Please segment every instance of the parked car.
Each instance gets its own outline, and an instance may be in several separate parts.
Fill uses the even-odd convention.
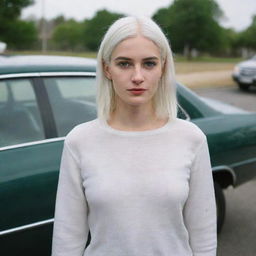
[[[238,85],[241,90],[248,90],[250,86],[256,85],[256,55],[250,59],[246,61],[241,62],[235,66],[234,71],[232,75],[233,79],[237,82]]]
[[[60,161],[65,135],[77,124],[91,120],[96,117],[95,93],[95,81],[96,61],[92,59],[69,57],[47,56],[0,56],[0,200],[1,204],[0,219],[0,255],[8,255],[45,256],[50,255],[55,199]],[[235,187],[249,181],[256,175],[256,114],[231,108],[225,104],[201,98],[183,85],[177,84],[177,93],[179,104],[179,117],[189,120],[199,126],[207,136],[210,151],[217,206],[218,225],[219,232],[224,221],[225,211],[225,201],[223,190],[231,185]]]

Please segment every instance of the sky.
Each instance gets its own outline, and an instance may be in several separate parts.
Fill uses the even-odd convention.
[[[159,8],[168,7],[174,0],[34,0],[34,4],[22,10],[22,18],[28,18],[32,16],[39,18],[43,16],[49,19],[62,15],[63,15],[67,18],[73,18],[79,21],[92,18],[97,11],[103,9],[128,15],[142,15],[151,17]],[[224,19],[222,19],[221,24],[225,27],[231,27],[238,31],[240,31],[248,27],[251,23],[252,15],[256,15],[256,0],[216,0],[225,15]]]

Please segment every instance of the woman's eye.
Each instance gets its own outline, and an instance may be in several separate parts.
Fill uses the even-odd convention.
[[[119,66],[122,68],[128,68],[131,64],[128,62],[119,62],[118,65]]]
[[[144,63],[144,66],[148,68],[151,68],[157,65],[157,63],[153,61],[148,61]]]

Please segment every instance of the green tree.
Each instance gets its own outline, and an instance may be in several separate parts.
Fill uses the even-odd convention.
[[[6,27],[7,29],[5,35],[6,40],[2,40],[7,43],[8,47],[9,48],[13,49],[22,50],[34,48],[35,44],[37,41],[37,33],[36,28],[34,22],[25,21],[19,20],[15,20],[13,21],[8,23]]]
[[[22,8],[26,7],[32,4],[34,0],[0,0],[0,41],[6,42],[9,47],[17,49],[23,49],[32,47],[35,42],[37,38],[36,34],[36,28],[34,22],[22,21],[18,19],[21,13]]]
[[[245,47],[249,49],[256,50],[256,16],[255,14],[252,18],[252,22],[250,26],[248,28],[241,32],[240,37],[240,46],[241,46]]]
[[[0,0],[0,20],[3,21],[7,20],[16,19],[20,16],[22,8],[26,7],[32,4],[33,2],[33,0]]]
[[[64,16],[62,15],[60,15],[56,17],[53,19],[53,22],[54,26],[60,25],[61,24],[65,22],[66,22],[66,20]]]
[[[239,39],[240,33],[231,28],[227,28],[223,30],[226,36],[226,53],[230,56],[236,56],[238,55],[239,45]]]
[[[53,33],[52,38],[53,46],[59,50],[70,50],[72,51],[79,50],[83,49],[83,45],[84,29],[85,24],[83,23],[76,22],[76,21],[71,19],[60,24],[55,27]]]
[[[94,51],[98,49],[100,43],[104,35],[108,28],[114,21],[123,16],[122,14],[114,13],[110,12],[106,10],[99,10],[92,19],[88,20],[87,21],[85,32],[85,41],[84,41],[87,48]]]
[[[222,47],[225,42],[225,34],[223,28],[217,23],[223,14],[217,3],[213,0],[175,0],[168,8],[159,10],[153,17],[153,18],[163,29],[166,33],[172,44],[174,51],[181,52],[185,50],[189,59],[191,55],[191,50],[196,49],[200,51],[206,51],[211,52],[217,50]]]

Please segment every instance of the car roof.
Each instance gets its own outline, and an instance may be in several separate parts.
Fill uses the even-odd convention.
[[[5,55],[0,55],[0,75],[5,74],[25,73],[44,72],[96,72],[96,61],[95,59],[79,57],[61,56],[39,55],[9,55],[11,56]]]

